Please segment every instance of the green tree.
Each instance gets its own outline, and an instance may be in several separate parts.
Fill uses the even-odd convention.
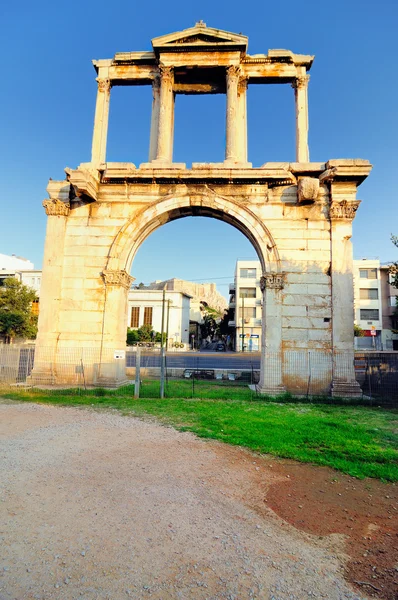
[[[13,277],[4,279],[3,284],[0,288],[0,332],[5,338],[6,343],[11,343],[12,339],[18,336],[29,339],[35,339],[37,332],[37,316],[32,314],[32,302],[37,299],[36,292]]]
[[[391,283],[394,287],[398,289],[398,261],[394,261],[390,266],[389,271],[392,276],[392,279]],[[394,235],[391,235],[391,240],[394,245],[398,248],[398,236]]]

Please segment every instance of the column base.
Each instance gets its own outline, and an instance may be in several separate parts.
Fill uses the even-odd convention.
[[[282,385],[270,385],[270,386],[259,383],[256,387],[256,392],[261,395],[274,396],[278,396],[282,395],[287,392],[286,391],[286,387],[281,384]]]
[[[111,388],[113,389],[121,387],[130,384],[134,385],[134,381],[129,380],[127,377],[119,379],[117,379],[110,377],[98,377],[94,383],[95,387]]]
[[[362,398],[363,394],[362,390],[359,384],[356,380],[346,381],[336,380],[332,380],[331,389],[331,397],[358,398]]]
[[[225,169],[226,168],[237,168],[241,169],[252,168],[252,163],[239,161],[237,160],[231,159],[227,159],[222,163]]]
[[[156,159],[152,161],[145,163],[141,163],[139,166],[140,169],[153,169],[157,168],[178,169],[186,169],[186,163],[174,163],[170,161],[163,159]]]

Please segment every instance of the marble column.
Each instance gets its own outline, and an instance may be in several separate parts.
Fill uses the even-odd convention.
[[[261,277],[260,286],[263,296],[262,325],[261,364],[260,380],[257,389],[258,393],[275,396],[284,392],[283,379],[282,330],[282,291],[284,284],[284,273],[266,273]]]
[[[57,373],[56,354],[59,335],[59,320],[64,258],[64,244],[67,220],[70,209],[70,204],[59,199],[50,199],[42,202],[48,217],[47,222],[43,262],[43,266],[40,295],[40,307],[38,325],[38,333],[35,348],[34,366],[30,378],[32,384],[50,385],[56,382]]]
[[[160,101],[157,142],[156,161],[164,163],[172,163],[172,149],[173,143],[172,136],[174,116],[174,94],[173,90],[174,80],[174,76],[173,67],[164,66],[160,65]]]
[[[343,200],[344,201],[332,201],[330,208],[331,236],[331,266],[332,288],[332,348],[333,356],[331,392],[333,396],[350,397],[362,397],[361,389],[355,378],[354,359],[354,305],[352,245],[351,241],[352,231],[352,221],[360,202]]]
[[[238,117],[239,113],[238,104],[238,86],[240,71],[240,67],[236,65],[227,66],[226,75],[227,100],[226,105],[226,145],[225,162],[234,163],[239,163],[239,133],[240,129],[238,123]]]
[[[248,158],[247,145],[247,97],[248,77],[240,77],[238,84],[238,118],[239,138],[238,142],[239,156],[239,162],[243,163],[247,163]]]
[[[308,89],[309,75],[303,75],[298,77],[293,81],[292,86],[295,91],[296,126],[296,162],[309,162],[308,133],[309,126],[308,123]]]
[[[94,124],[92,147],[92,156],[91,161],[94,165],[98,165],[106,161],[106,150],[109,112],[111,81],[109,79],[97,78],[98,86],[96,105]]]
[[[156,76],[152,83],[152,88],[153,98],[152,109],[151,124],[150,137],[149,160],[150,162],[156,158],[157,148],[158,133],[159,125],[160,103],[160,77]]]

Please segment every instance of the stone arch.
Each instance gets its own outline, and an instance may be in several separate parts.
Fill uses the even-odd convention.
[[[120,230],[114,240],[109,253],[107,268],[130,271],[132,263],[136,253],[141,245],[150,234],[166,223],[188,216],[200,216],[209,217],[224,221],[241,231],[251,242],[257,253],[261,264],[263,273],[270,272],[281,273],[280,259],[275,242],[270,232],[258,216],[245,205],[207,192],[179,195],[170,195],[144,208],[133,216]]]

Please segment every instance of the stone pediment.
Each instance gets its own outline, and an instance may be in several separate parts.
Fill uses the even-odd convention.
[[[201,51],[208,50],[215,47],[219,49],[226,47],[230,50],[231,48],[245,52],[247,48],[248,38],[245,36],[209,27],[203,22],[199,22],[194,27],[186,29],[182,31],[169,34],[152,39],[152,45],[155,52],[161,52],[180,51],[184,48],[188,49],[192,48],[196,51]]]

